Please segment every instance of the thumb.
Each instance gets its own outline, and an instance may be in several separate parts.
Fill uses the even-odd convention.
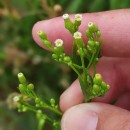
[[[124,109],[119,108],[111,105],[99,103],[89,103],[87,104],[81,104],[73,107],[67,110],[64,114],[62,120],[62,130],[130,130],[130,112]]]

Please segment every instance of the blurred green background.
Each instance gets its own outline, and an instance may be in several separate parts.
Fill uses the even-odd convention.
[[[58,102],[59,96],[69,85],[76,77],[70,69],[66,66],[62,64],[58,64],[52,60],[50,54],[42,49],[34,43],[31,35],[31,31],[34,24],[35,23],[40,20],[47,19],[62,15],[64,13],[75,13],[92,12],[96,12],[115,9],[128,8],[130,7],[130,0],[0,0],[0,130],[37,130],[37,122],[33,113],[18,113],[16,109],[10,109],[14,107],[10,99],[12,94],[17,91],[18,80],[17,79],[17,73],[22,72],[25,74],[29,81],[34,83],[36,87],[36,90],[39,95],[43,95],[47,98],[55,97]],[[44,130],[52,130],[48,126]]]

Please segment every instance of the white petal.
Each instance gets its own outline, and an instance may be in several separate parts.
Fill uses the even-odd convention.
[[[56,39],[55,42],[55,46],[58,47],[59,47],[63,45],[63,40],[61,39]]]
[[[95,24],[93,22],[89,22],[88,25],[88,27],[91,27]]]
[[[75,20],[80,21],[82,20],[82,15],[80,14],[76,14],[75,16]]]
[[[63,19],[68,19],[69,18],[69,14],[65,14],[61,17],[63,17]]]
[[[81,39],[82,35],[80,32],[75,32],[73,36],[75,39]]]

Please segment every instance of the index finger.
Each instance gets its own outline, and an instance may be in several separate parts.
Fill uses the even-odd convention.
[[[87,23],[91,21],[97,24],[101,32],[101,39],[105,40],[104,41],[103,47],[102,50],[102,54],[103,56],[114,57],[130,57],[130,9],[125,9],[121,10],[116,10],[103,12],[95,13],[87,13],[83,14],[83,18],[79,31],[82,32],[84,41],[85,41],[86,43],[87,39],[85,35],[85,31],[87,27]],[[40,38],[38,37],[37,33],[40,29],[41,30],[48,34],[48,39],[53,43],[57,38],[63,39],[64,43],[65,50],[68,54],[69,53],[71,52],[72,42],[73,38],[67,30],[65,29],[63,19],[60,17],[58,17],[53,19],[37,22],[34,26],[32,32],[33,37],[36,43],[38,43],[41,47],[45,48],[44,47]],[[74,16],[72,14],[71,18],[73,19]]]

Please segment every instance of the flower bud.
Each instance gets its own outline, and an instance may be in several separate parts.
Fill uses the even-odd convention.
[[[40,103],[40,99],[38,98],[36,98],[35,101],[35,103]]]
[[[89,22],[88,25],[90,32],[93,32],[91,33],[96,32],[98,31],[98,27],[92,22]]]
[[[96,46],[99,46],[100,44],[97,40],[95,43]]]
[[[52,46],[51,42],[47,40],[43,40],[43,44],[46,46]]]
[[[68,56],[65,56],[64,59],[65,62],[70,62],[71,60],[72,59]]]
[[[26,79],[23,73],[18,73],[18,77],[19,81],[21,84],[25,84],[26,83]]]
[[[34,85],[32,84],[28,84],[27,87],[30,91],[33,91],[34,89]]]
[[[28,108],[24,105],[22,105],[22,111],[25,112],[26,112]]]
[[[52,54],[52,57],[57,60],[58,59],[58,55],[56,54]]]
[[[85,30],[87,31],[85,32],[87,37],[90,38],[92,37],[92,35],[90,31],[89,30]]]
[[[108,91],[110,88],[110,86],[103,81],[102,80],[101,86],[104,91]]]
[[[42,31],[38,31],[37,33],[39,37],[43,40],[47,40],[47,35]]]
[[[96,34],[99,38],[101,36],[101,32],[99,31],[97,31]]]
[[[62,62],[62,58],[57,59],[60,61],[58,62]]]
[[[106,88],[107,84],[103,81],[102,80],[101,86],[103,89]]]
[[[42,115],[42,110],[37,110],[37,113],[36,114],[38,119],[40,119]]]
[[[110,85],[108,83],[106,89],[107,90],[109,90],[110,89]]]
[[[94,47],[95,45],[95,41],[89,40],[88,43],[89,46]]]
[[[19,84],[19,87],[18,88],[21,93],[24,93],[26,90],[26,86],[22,85],[24,84]]]
[[[55,105],[55,101],[52,97],[50,100],[50,103],[53,108]]]
[[[68,14],[65,14],[62,16],[64,20],[65,28],[69,30],[71,34],[72,33],[75,31],[73,29],[74,25],[70,19]]]
[[[97,93],[101,90],[100,89],[99,85],[95,84],[93,86],[93,92],[94,90],[96,94]]]
[[[84,54],[82,47],[81,49],[80,47],[77,51],[79,55],[83,56]]]
[[[94,84],[100,85],[102,81],[102,77],[101,74],[95,74],[95,76],[93,80]]]

